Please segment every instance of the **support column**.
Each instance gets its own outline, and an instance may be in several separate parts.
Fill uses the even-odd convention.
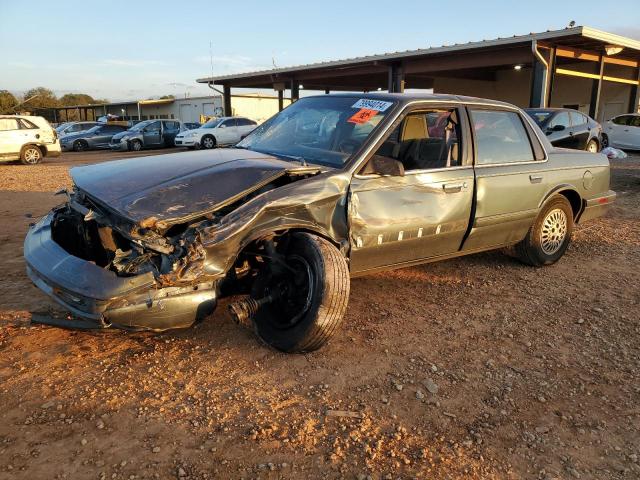
[[[589,112],[589,116],[598,122],[597,116],[599,111],[599,107],[601,92],[601,88],[603,79],[604,67],[604,56],[600,56],[599,63],[599,70],[598,72],[599,78],[592,81],[591,97],[590,102]]]
[[[292,103],[298,100],[299,100],[299,82],[296,80],[291,80],[291,99]]]
[[[284,95],[282,90],[278,90],[278,111],[282,111],[284,107]]]
[[[223,103],[224,115],[227,116],[232,116],[231,95],[231,88],[229,85],[225,84],[224,86],[223,84]]]
[[[633,86],[632,85],[630,95],[629,102],[629,106],[628,110],[630,113],[634,113],[638,112],[638,108],[640,101],[640,66],[636,70],[636,78],[638,82]]]
[[[140,102],[137,102],[137,116],[138,116],[137,120],[140,121],[142,120],[141,115],[141,109]]]
[[[325,94],[330,94],[330,90],[329,89],[325,89]]]
[[[404,75],[403,69],[401,64],[393,64],[389,66],[388,75],[388,89],[389,93],[403,93],[405,84]]]

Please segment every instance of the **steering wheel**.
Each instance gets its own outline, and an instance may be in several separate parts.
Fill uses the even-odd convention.
[[[352,139],[348,139],[341,141],[338,145],[338,150],[343,153],[353,153],[356,149],[360,147],[361,143],[362,142]]]

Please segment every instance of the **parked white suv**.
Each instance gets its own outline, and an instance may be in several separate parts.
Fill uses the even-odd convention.
[[[221,117],[210,120],[199,128],[182,132],[175,137],[175,145],[191,148],[202,148],[209,149],[223,145],[232,145],[238,142],[256,128],[258,122],[242,117]]]
[[[61,149],[57,134],[44,117],[34,116],[0,115],[0,161],[8,161],[21,160],[23,164],[32,165],[39,163],[45,156],[56,157],[60,155]]]

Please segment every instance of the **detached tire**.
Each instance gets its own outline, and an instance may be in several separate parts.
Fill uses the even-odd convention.
[[[515,246],[516,255],[523,263],[537,267],[550,265],[558,261],[565,253],[570,243],[573,227],[573,210],[568,200],[563,195],[556,195],[545,204],[539,214],[534,224],[529,230],[525,239]]]
[[[255,298],[263,298],[269,295],[277,296],[275,300],[260,307],[253,318],[254,326],[259,337],[266,343],[279,350],[292,353],[313,351],[325,344],[340,327],[347,307],[350,288],[349,270],[345,259],[335,246],[323,238],[305,233],[297,233],[292,235],[285,252],[286,272],[275,277],[269,273],[265,274],[255,282],[252,294]]]

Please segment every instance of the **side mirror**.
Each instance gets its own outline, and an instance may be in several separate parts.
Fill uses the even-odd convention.
[[[362,173],[365,174],[375,174],[383,176],[404,176],[405,173],[403,164],[398,160],[384,156],[374,155],[368,163]]]

